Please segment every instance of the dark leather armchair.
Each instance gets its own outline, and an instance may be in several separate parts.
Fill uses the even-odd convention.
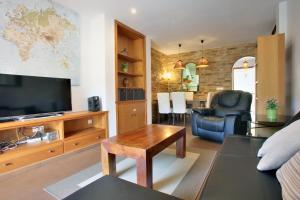
[[[220,92],[214,95],[209,109],[194,108],[192,115],[192,134],[200,137],[206,139],[213,140],[219,142],[223,142],[224,138],[228,135],[232,135],[236,134],[241,135],[246,135],[248,130],[248,125],[251,120],[250,110],[252,101],[252,96],[249,92],[227,90]]]

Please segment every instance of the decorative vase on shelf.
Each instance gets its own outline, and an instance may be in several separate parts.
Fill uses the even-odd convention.
[[[267,109],[267,118],[272,121],[276,120],[277,118],[277,109]]]
[[[128,63],[123,63],[121,64],[122,70],[122,72],[127,73],[128,73],[128,69],[129,65]]]
[[[123,87],[127,88],[129,85],[129,80],[126,78],[124,78],[123,81]]]

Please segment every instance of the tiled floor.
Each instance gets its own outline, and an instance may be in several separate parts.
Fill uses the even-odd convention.
[[[98,145],[89,148],[65,155],[45,161],[41,163],[30,166],[13,172],[8,174],[0,175],[0,199],[8,199],[13,200],[17,199],[36,200],[43,200],[54,199],[47,192],[43,191],[43,188],[88,167],[95,164],[100,162],[100,149]],[[218,150],[221,146],[218,144],[203,140],[193,136],[192,137],[191,130],[188,126],[187,129],[187,148],[199,148],[213,150]]]

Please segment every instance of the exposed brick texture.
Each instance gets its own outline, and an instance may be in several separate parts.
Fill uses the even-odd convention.
[[[209,67],[197,70],[200,75],[200,87],[199,91],[194,94],[194,98],[204,99],[207,97],[207,93],[211,91],[214,92],[219,87],[226,89],[232,89],[232,68],[235,62],[239,59],[246,56],[256,56],[257,45],[255,43],[251,44],[242,44],[220,48],[208,49],[204,49],[204,55],[209,61]],[[179,54],[170,55],[166,55],[154,49],[151,50],[152,59],[152,101],[156,100],[156,92],[164,92],[168,91],[168,86],[167,81],[162,79],[162,75],[166,72],[170,72],[172,74],[172,78],[169,83],[170,91],[178,91],[180,88],[181,77],[180,74],[180,70],[177,71],[173,70],[174,64],[178,59],[182,59],[184,63],[197,63],[198,59],[202,57],[202,50],[197,51],[189,52]],[[153,114],[156,114],[155,105],[154,107]]]
[[[222,87],[225,89],[232,89],[232,68],[235,62],[239,59],[246,56],[256,56],[256,44],[242,44],[240,45],[232,46],[228,47],[211,49],[206,49],[204,53],[205,57],[209,59],[209,67],[200,69],[198,71],[200,74],[200,90],[195,93],[195,98],[206,98],[208,91],[215,91],[217,87]],[[174,63],[180,58],[183,62],[188,63],[197,63],[198,59],[201,58],[202,53],[201,50],[192,52],[182,53],[178,56],[177,54],[173,55],[166,55],[152,48],[152,93],[153,99],[156,99],[156,93],[159,92],[167,91],[167,81],[162,79],[163,72],[172,72],[172,78],[170,81],[170,91],[178,91],[180,88],[180,83],[181,79],[180,74],[180,70],[173,70]]]

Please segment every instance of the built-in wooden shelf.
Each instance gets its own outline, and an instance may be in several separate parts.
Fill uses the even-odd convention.
[[[116,104],[125,104],[140,103],[145,103],[146,101],[146,99],[142,100],[132,100],[120,101],[116,101]]]
[[[115,86],[116,94],[117,126],[117,134],[121,134],[132,131],[136,130],[146,125],[146,100],[136,100],[140,99],[145,98],[146,90],[146,56],[145,51],[146,47],[145,36],[131,28],[115,20],[115,53],[116,61],[115,65],[116,87]],[[122,64],[127,61],[129,71],[126,73],[122,72]],[[127,79],[129,87],[122,87],[124,84],[124,79]],[[124,52],[126,49],[126,53],[123,54],[119,52]],[[126,100],[128,99],[135,99],[135,100]],[[130,98],[128,96],[130,92]],[[135,97],[135,92],[137,94]]]
[[[69,132],[67,133],[65,133],[65,139],[64,139],[65,141],[74,139],[75,138],[87,136],[92,134],[97,133],[101,134],[101,135],[104,140],[105,136],[105,129],[100,128],[96,128],[92,127],[93,128],[87,128],[82,130]]]
[[[0,173],[7,172],[30,164],[48,159],[72,151],[78,150],[91,145],[98,144],[104,139],[108,137],[108,114],[107,110],[102,112],[72,112],[59,116],[35,119],[24,121],[9,122],[0,124],[0,135],[2,140],[7,141],[15,141],[19,140],[18,133],[25,130],[27,131],[31,129],[35,126],[43,126],[48,131],[55,131],[58,133],[57,140],[51,141],[40,141],[32,143],[28,143],[20,145],[1,154],[0,155]]]
[[[138,74],[125,72],[119,71],[118,74],[121,75],[135,77],[142,77],[143,75],[142,74]]]
[[[44,145],[62,144],[63,142],[63,140],[56,139],[58,140],[50,141],[43,141],[31,143],[26,143],[18,145],[17,147],[10,150],[6,151],[1,154],[0,161],[1,162],[3,158],[5,158],[8,156],[22,156],[25,152],[25,154],[29,151],[39,150],[41,148],[46,146]]]
[[[127,55],[124,55],[120,53],[118,53],[118,58],[121,59],[125,60],[132,63],[139,62],[143,61],[142,60],[142,59],[135,58]]]

